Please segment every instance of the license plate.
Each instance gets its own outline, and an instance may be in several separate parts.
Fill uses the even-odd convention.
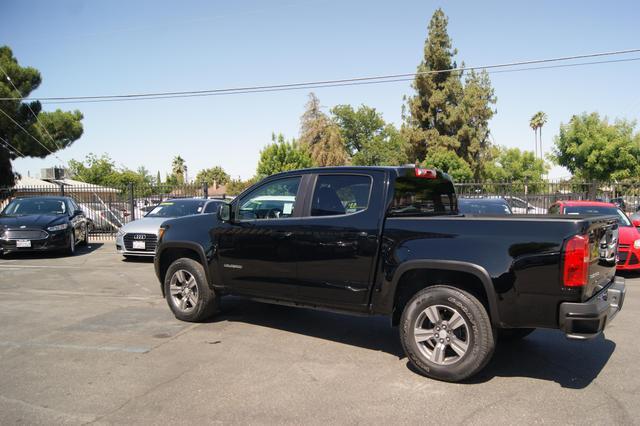
[[[133,241],[133,249],[139,249],[143,250],[146,248],[145,241]]]
[[[31,241],[29,240],[17,240],[16,243],[16,247],[19,248],[30,248],[31,246]]]

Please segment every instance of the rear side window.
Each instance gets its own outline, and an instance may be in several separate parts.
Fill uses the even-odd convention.
[[[453,184],[450,180],[439,178],[426,178],[405,176],[397,178],[395,182],[393,199],[392,204],[388,212],[388,216],[405,216],[428,215],[457,214],[458,212],[457,201]]]
[[[320,175],[317,179],[313,194],[311,210],[311,216],[331,216],[355,213],[365,210],[368,206],[371,187],[371,177],[362,175]]]

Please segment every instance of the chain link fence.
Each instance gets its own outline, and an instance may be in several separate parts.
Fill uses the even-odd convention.
[[[91,237],[96,239],[113,237],[119,228],[130,221],[141,218],[158,204],[166,199],[194,197],[201,198],[227,198],[223,196],[210,197],[207,185],[195,184],[171,185],[127,185],[120,187],[111,187],[89,184],[80,184],[68,185],[61,183],[50,183],[45,186],[19,186],[12,188],[0,188],[0,210],[15,197],[42,196],[71,196],[85,213],[89,223]],[[549,207],[558,200],[594,200],[614,202],[628,213],[634,213],[640,204],[640,182],[581,182],[567,181],[557,182],[547,181],[530,184],[526,182],[464,182],[454,183],[459,197],[472,198],[504,198],[511,206],[514,214],[546,214]]]

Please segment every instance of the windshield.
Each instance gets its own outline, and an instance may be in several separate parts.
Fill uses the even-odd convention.
[[[609,207],[603,206],[568,206],[564,208],[565,214],[572,215],[609,215],[616,216],[618,220],[618,224],[622,226],[631,226],[631,223],[629,219],[620,209],[613,206]]]
[[[16,199],[10,202],[4,210],[2,214],[5,215],[17,216],[26,215],[61,215],[66,213],[66,207],[64,201],[51,199],[46,199],[29,198],[25,199]]]
[[[509,215],[511,212],[508,205],[506,204],[476,200],[472,200],[458,199],[458,208],[460,213],[467,214],[490,215]]]
[[[178,200],[169,201],[163,202],[158,205],[144,217],[178,217],[202,213],[201,212],[205,201],[200,201],[186,200],[182,201]]]

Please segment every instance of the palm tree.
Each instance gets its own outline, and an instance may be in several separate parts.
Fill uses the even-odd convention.
[[[532,116],[529,123],[530,127],[534,130],[535,142],[535,152],[536,158],[538,155],[538,140],[539,142],[540,150],[539,150],[541,160],[543,157],[542,134],[541,132],[542,128],[548,120],[547,114],[542,111],[539,111]]]
[[[534,146],[535,156],[537,159],[538,153],[538,149],[537,130],[538,126],[537,121],[537,114],[534,114],[531,118],[529,123],[530,127],[534,132]]]
[[[187,168],[184,160],[181,156],[177,155],[179,156],[174,157],[172,164],[172,173],[176,176],[178,183],[184,183],[184,177],[186,173]]]
[[[538,123],[539,134],[540,154],[541,158],[543,158],[543,154],[542,135],[542,127],[547,123],[548,119],[547,115],[542,110],[535,114],[538,116],[537,125]]]

